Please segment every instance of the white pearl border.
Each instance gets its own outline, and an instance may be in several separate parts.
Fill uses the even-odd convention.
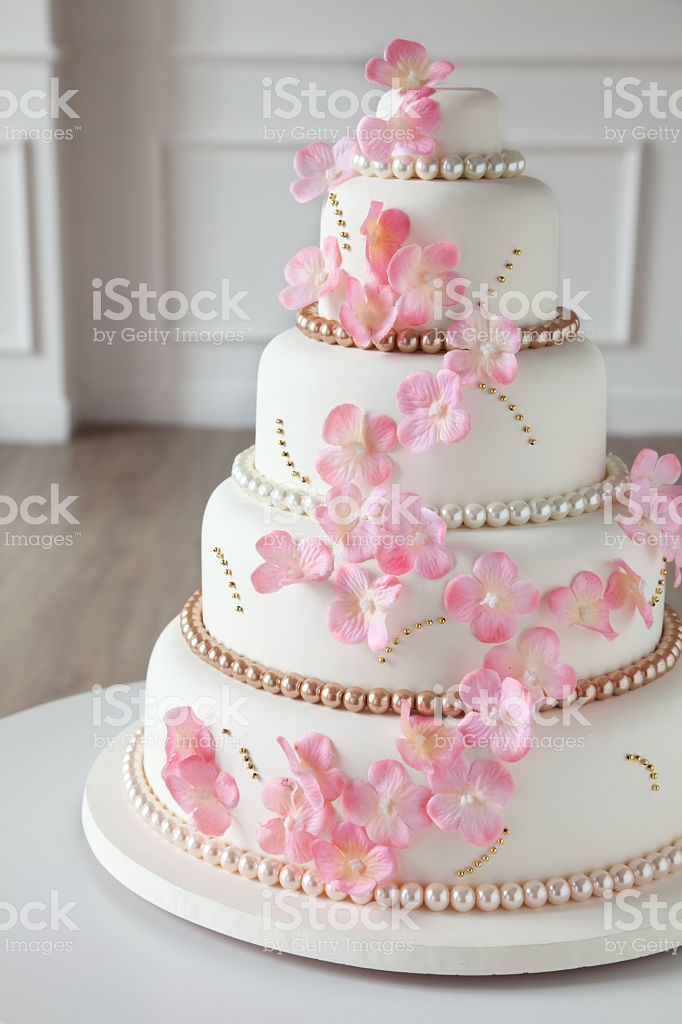
[[[660,849],[611,867],[565,877],[553,876],[545,882],[535,879],[526,882],[482,883],[475,887],[461,882],[451,886],[438,882],[426,884],[390,882],[375,886],[372,892],[360,897],[349,897],[354,903],[364,904],[373,901],[383,907],[400,904],[411,909],[422,908],[437,912],[451,908],[457,912],[532,909],[539,909],[547,904],[562,905],[571,901],[582,902],[624,889],[641,888],[682,869],[682,836]],[[122,770],[123,787],[133,807],[156,832],[179,848],[212,865],[271,886],[278,885],[287,890],[302,890],[306,895],[327,897],[335,901],[349,899],[347,895],[331,885],[323,883],[314,869],[285,863],[276,858],[246,851],[222,839],[210,838],[195,830],[174,814],[159,800],[148,782],[143,766],[144,730],[141,726],[125,749]]]
[[[506,502],[494,501],[487,504],[469,503],[464,506],[448,504],[440,506],[426,505],[445,521],[449,530],[465,527],[476,529],[487,525],[491,527],[516,526],[574,517],[598,510],[602,505],[605,494],[615,494],[629,479],[629,471],[625,463],[616,455],[609,453],[606,458],[606,475],[603,480],[576,491],[545,498]],[[325,500],[311,488],[305,489],[292,485],[275,483],[255,468],[255,445],[237,455],[232,466],[232,477],[243,492],[249,496],[287,512],[312,516],[317,509]]]
[[[386,162],[371,161],[364,153],[356,153],[353,158],[353,167],[356,172],[366,177],[390,178],[394,177],[405,181],[416,176],[422,180],[432,180],[438,177],[452,182],[461,178],[469,180],[495,179],[516,177],[524,172],[527,163],[524,156],[519,150],[504,150],[494,154],[470,154],[465,156],[453,155],[440,158],[435,156],[419,157],[414,160],[397,156]]]

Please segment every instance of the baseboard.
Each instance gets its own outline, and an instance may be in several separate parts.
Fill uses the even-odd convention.
[[[14,395],[0,395],[0,443],[60,444],[69,440],[72,429],[72,414],[70,401],[63,395],[38,396],[32,395],[12,394]]]

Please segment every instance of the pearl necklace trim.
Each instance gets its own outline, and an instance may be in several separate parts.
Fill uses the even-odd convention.
[[[427,505],[429,509],[437,514],[446,522],[448,529],[514,526],[558,520],[596,511],[602,506],[604,495],[616,493],[629,479],[629,469],[619,457],[609,452],[606,458],[606,475],[604,479],[579,490],[546,498],[537,498],[526,501],[521,499],[509,502],[493,501],[484,506],[474,502],[465,505],[447,504],[441,506]],[[255,469],[255,444],[236,456],[232,469],[232,477],[241,490],[251,497],[285,511],[312,517],[317,507],[324,504],[324,498],[310,488],[303,489],[295,485],[276,483]]]
[[[448,331],[443,329],[422,331],[414,328],[391,331],[368,349],[356,344],[355,340],[346,332],[338,320],[325,318],[318,314],[318,304],[315,302],[303,308],[296,316],[296,325],[301,332],[310,339],[344,347],[357,347],[364,351],[378,350],[385,353],[395,351],[405,354],[423,353],[429,355],[435,355],[453,347],[448,340]],[[521,349],[540,348],[579,340],[580,320],[576,314],[565,308],[559,307],[555,318],[549,321],[542,321],[522,329]]]
[[[314,704],[320,703],[329,708],[359,713],[367,710],[375,714],[395,713],[400,716],[403,700],[409,701],[412,712],[423,716],[432,717],[439,705],[444,717],[461,718],[467,712],[456,691],[445,696],[442,691],[424,690],[417,693],[404,689],[391,692],[382,687],[369,689],[356,685],[349,687],[267,667],[223,645],[210,634],[203,623],[201,590],[197,590],[185,604],[180,617],[181,632],[191,651],[206,662],[233,679],[269,693]],[[573,696],[559,702],[557,706],[568,706],[581,697],[584,703],[616,697],[659,679],[674,667],[682,654],[682,623],[674,610],[666,604],[661,639],[652,653],[622,668],[590,678],[579,679]]]
[[[415,176],[422,180],[432,180],[438,177],[452,182],[461,178],[469,180],[494,179],[515,177],[523,173],[526,167],[525,156],[519,150],[504,150],[493,154],[472,154],[464,156],[454,155],[439,158],[435,156],[419,157],[415,160],[399,156],[385,162],[372,161],[362,153],[356,153],[353,158],[353,169],[366,177],[409,179]]]
[[[641,888],[682,869],[682,836],[660,849],[604,869],[562,877],[556,876],[544,881],[535,879],[524,882],[482,883],[475,887],[463,883],[450,886],[439,881],[427,884],[390,882],[375,886],[366,896],[349,898],[355,903],[366,904],[373,901],[383,908],[398,904],[411,909],[422,908],[436,912],[451,909],[458,912],[530,909],[538,909],[547,904],[562,905],[571,901],[581,902],[632,887]],[[213,866],[265,884],[337,901],[349,899],[347,895],[333,886],[323,883],[315,869],[283,862],[276,858],[244,850],[222,839],[208,837],[190,827],[160,800],[149,783],[143,766],[144,730],[141,726],[125,749],[122,768],[122,783],[132,806],[157,833],[180,849]]]

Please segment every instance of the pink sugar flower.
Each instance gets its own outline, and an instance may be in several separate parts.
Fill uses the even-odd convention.
[[[559,636],[552,630],[545,627],[531,627],[524,630],[519,636],[515,647],[510,645],[497,646],[487,652],[484,659],[484,668],[494,670],[502,678],[509,676],[519,680],[531,693],[536,701],[546,696],[558,701],[567,698],[575,691],[577,680],[575,670],[568,664],[559,661],[560,649]]]
[[[415,454],[423,454],[439,443],[450,444],[459,442],[469,434],[471,427],[470,414],[461,408],[460,376],[444,368],[435,375],[425,371],[413,372],[401,382],[396,393],[396,402],[399,410],[405,414],[405,418],[399,423],[397,431],[398,440],[409,451]]]
[[[445,60],[430,62],[425,48],[417,42],[396,38],[389,43],[384,52],[384,59],[374,58],[367,63],[365,73],[368,81],[403,91],[434,85],[450,74],[456,67],[450,62]]]
[[[357,825],[364,826],[371,841],[380,845],[403,849],[411,842],[413,832],[427,828],[432,824],[426,812],[426,806],[431,794],[425,786],[408,783],[406,770],[400,762],[390,759],[374,761],[368,769],[368,781],[359,779],[349,782],[343,791],[341,806],[345,818]]]
[[[630,610],[637,610],[648,628],[653,625],[653,610],[644,592],[644,580],[621,558],[617,557],[612,560],[617,567],[609,576],[604,593],[604,599],[609,609],[615,610],[625,606]]]
[[[215,746],[213,737],[210,731],[188,706],[170,708],[164,716],[164,723],[166,727],[167,736],[165,744],[165,750],[167,762],[177,762],[191,756],[197,756],[207,762],[213,761]]]
[[[387,488],[376,488],[364,499],[360,489],[354,484],[347,483],[331,487],[325,497],[325,503],[317,508],[315,514],[318,523],[333,542],[336,551],[344,561],[359,563],[374,557],[383,520],[383,511],[387,492]]]
[[[382,542],[376,549],[376,559],[382,572],[401,576],[413,569],[422,577],[431,580],[441,578],[452,568],[453,556],[445,543],[447,528],[444,520],[426,507],[422,498],[418,494],[400,493],[385,506]]]
[[[463,677],[459,689],[460,697],[470,709],[458,728],[466,746],[476,749],[490,745],[491,752],[502,761],[513,763],[524,758],[531,748],[534,703],[532,693],[517,680],[511,677],[501,678],[495,670],[484,668],[469,673]]]
[[[403,761],[409,766],[428,775],[441,766],[446,765],[460,756],[462,749],[462,739],[457,729],[439,723],[428,717],[411,714],[409,701],[405,700],[401,704],[401,729],[404,736],[396,740],[396,746]]]
[[[319,733],[309,733],[299,738],[293,746],[283,737],[278,737],[277,741],[287,757],[292,773],[304,791],[309,802],[313,808],[318,809],[326,802],[334,801],[340,795],[344,785],[344,777],[340,770],[335,767],[335,752],[333,744],[329,738]]]
[[[370,116],[363,117],[359,122],[356,134],[362,152],[372,161],[387,162],[394,156],[429,156],[435,151],[435,141],[431,136],[440,122],[440,107],[430,96],[431,90],[419,89],[405,93],[400,104],[387,119]]]
[[[448,332],[448,343],[451,349],[445,356],[445,367],[460,374],[463,384],[489,382],[505,385],[513,381],[517,373],[516,354],[521,347],[522,331],[516,324],[500,316],[484,316],[480,309],[473,308],[466,319],[457,322],[453,330]]]
[[[604,597],[602,580],[596,574],[583,570],[574,577],[569,587],[554,588],[546,597],[550,611],[557,622],[566,627],[571,626],[600,633],[610,642],[619,635],[613,630],[609,617],[609,607]]]
[[[284,855],[293,863],[304,864],[312,859],[311,843],[328,829],[335,816],[333,808],[325,802],[316,810],[310,804],[302,787],[293,779],[276,777],[268,780],[263,787],[262,804],[276,815],[257,828],[257,842],[264,852],[277,856]]]
[[[369,838],[365,829],[347,820],[338,824],[333,830],[330,842],[319,839],[311,844],[315,865],[323,881],[350,895],[362,896],[372,891],[375,885],[391,880],[397,869],[397,860],[393,851],[386,847],[374,844]]]
[[[287,531],[277,530],[263,536],[256,542],[256,550],[264,560],[251,575],[251,582],[257,592],[263,594],[271,594],[289,585],[309,581],[319,582],[327,579],[332,572],[334,559],[332,550],[326,542],[316,537],[307,537],[297,540]]]
[[[365,251],[367,268],[376,282],[388,284],[388,266],[393,256],[407,239],[410,229],[410,218],[402,211],[396,208],[383,210],[383,202],[374,200],[370,204],[368,214],[360,228],[360,233],[366,238],[366,247]]]
[[[378,651],[386,645],[388,637],[386,618],[388,612],[397,602],[402,586],[397,577],[389,575],[377,577],[370,574],[362,566],[345,563],[336,569],[331,579],[337,598],[327,609],[326,620],[329,630],[338,641],[348,644],[356,644],[366,640],[371,650]]]
[[[285,266],[285,277],[289,285],[280,292],[279,299],[286,309],[293,310],[302,308],[334,290],[339,280],[341,264],[341,255],[337,240],[330,235],[323,241],[321,250],[314,246],[305,247],[292,257]]]
[[[538,589],[529,582],[518,581],[518,567],[504,552],[481,554],[474,563],[471,575],[458,575],[449,581],[444,591],[444,602],[449,615],[457,622],[470,622],[473,635],[483,643],[500,643],[510,639],[516,631],[518,615],[526,614],[534,610],[538,603],[539,595]]]
[[[633,481],[647,480],[651,487],[658,489],[670,485],[676,484],[682,472],[682,466],[679,459],[673,454],[667,454],[659,457],[657,451],[650,449],[642,449],[635,458],[630,474]]]
[[[471,764],[462,756],[439,769],[430,776],[429,782],[434,794],[427,806],[427,812],[436,826],[445,831],[459,830],[463,838],[477,847],[483,847],[495,841],[505,825],[499,811],[508,804],[513,796],[515,788],[512,776],[504,766],[493,760],[479,760]]]
[[[353,157],[358,149],[357,141],[349,137],[342,137],[333,146],[323,141],[313,142],[297,151],[294,158],[294,169],[299,178],[290,184],[290,192],[300,204],[325,193],[349,179],[353,176]]]
[[[360,408],[352,404],[343,404],[333,408],[325,420],[322,431],[323,440],[331,447],[322,450],[316,460],[316,469],[324,481],[331,485],[341,485],[354,480],[373,487],[379,485],[391,475],[393,464],[388,454],[395,446],[397,429],[395,421],[387,415],[376,413],[363,413]]]
[[[230,826],[232,820],[229,810],[235,806],[239,799],[239,792],[234,778],[226,772],[219,771],[213,762],[208,762],[199,756],[192,756],[179,760],[172,760],[162,771],[162,777],[174,800],[188,816],[191,824],[206,835],[215,836],[223,835]]]
[[[430,320],[440,318],[439,308],[456,305],[466,288],[463,282],[456,284],[457,276],[454,272],[459,256],[457,246],[448,242],[440,242],[423,247],[417,244],[403,246],[393,256],[388,267],[388,279],[391,286],[398,295],[397,310],[399,319],[408,326],[420,326]]]
[[[369,348],[374,345],[389,333],[395,321],[397,313],[396,304],[396,296],[390,286],[369,282],[363,287],[359,280],[349,276],[346,281],[346,301],[339,306],[339,320],[344,329],[361,348]]]

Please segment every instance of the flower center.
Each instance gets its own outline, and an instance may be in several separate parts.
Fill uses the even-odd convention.
[[[460,806],[472,806],[475,802],[475,797],[471,794],[467,793],[460,796]]]
[[[295,824],[295,820],[292,815],[288,815],[284,820],[283,824],[285,829],[289,830],[293,828]]]
[[[487,359],[494,355],[495,350],[493,345],[489,342],[484,342],[480,347],[480,352],[483,357]]]
[[[317,273],[313,282],[318,285],[322,285],[326,282],[328,278],[328,274],[326,270],[322,270]]]
[[[432,403],[429,409],[429,415],[435,418],[439,418],[443,415],[446,410],[446,406],[443,400],[439,399]]]
[[[496,594],[488,592],[479,604],[486,605],[493,609],[498,605],[500,601],[500,597]]]
[[[195,790],[196,799],[201,801],[206,800],[212,799],[214,795],[212,790],[210,788],[200,787]]]
[[[585,625],[589,625],[593,620],[593,609],[589,606],[580,606],[578,610],[579,617],[581,622]]]
[[[384,813],[393,816],[396,814],[396,809],[390,795],[384,794],[380,797],[379,804],[379,808]]]
[[[537,679],[537,674],[529,670],[525,670],[523,677],[524,682],[531,686],[535,683]]]
[[[357,874],[361,874],[365,870],[365,866],[363,862],[358,858],[351,858],[348,862],[348,867],[350,871]]]
[[[340,175],[340,170],[334,166],[329,168],[325,172],[324,177],[327,182],[332,182],[336,180]]]
[[[416,546],[423,546],[428,539],[426,533],[423,528],[417,528],[413,534],[413,541]]]
[[[364,596],[359,602],[359,608],[365,615],[373,613],[375,609],[375,604],[372,598],[368,596]]]
[[[432,285],[435,278],[435,275],[429,271],[425,271],[422,276],[424,283],[428,285]]]
[[[361,454],[365,453],[366,449],[365,444],[361,441],[356,441],[353,445],[353,450],[355,454]]]

